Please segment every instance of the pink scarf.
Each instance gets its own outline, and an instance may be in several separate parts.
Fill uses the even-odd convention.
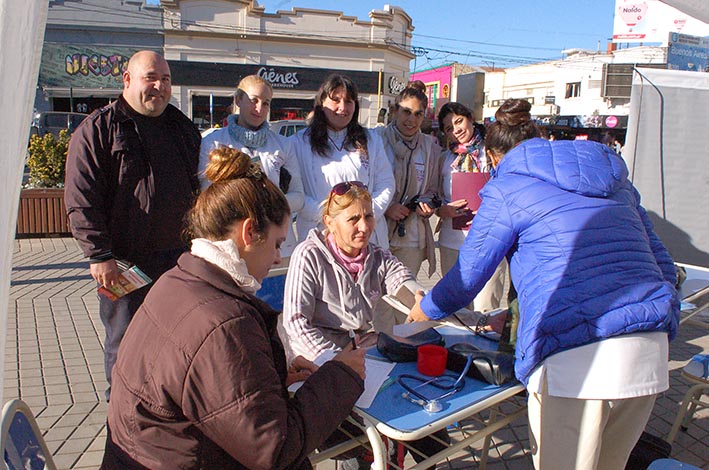
[[[368,247],[365,247],[356,257],[351,257],[342,252],[337,245],[333,234],[327,234],[327,243],[330,250],[338,263],[345,268],[345,270],[351,274],[356,282],[358,277],[364,266],[364,263],[368,253]]]

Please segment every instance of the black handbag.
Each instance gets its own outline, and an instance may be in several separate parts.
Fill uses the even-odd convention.
[[[279,171],[279,189],[285,194],[288,192],[292,176],[288,170],[284,167],[281,167]]]
[[[386,358],[394,362],[413,362],[417,361],[417,347],[424,345],[436,345],[443,346],[445,343],[443,336],[433,328],[429,328],[420,332],[408,337],[400,337],[387,335],[386,333],[380,333],[377,342],[377,349]]]
[[[508,353],[496,351],[481,350],[471,345],[465,345],[475,350],[470,353],[474,359],[466,375],[469,377],[495,385],[502,385],[515,379],[514,370],[514,356]],[[463,371],[467,361],[467,356],[455,351],[455,345],[448,349],[448,356],[446,368],[452,371],[459,373]]]

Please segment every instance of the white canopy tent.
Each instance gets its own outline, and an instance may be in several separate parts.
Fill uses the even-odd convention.
[[[27,2],[19,2],[15,0],[0,0],[0,111],[0,216],[0,220],[4,220],[6,229],[0,230],[0,311],[0,351],[4,358],[12,256],[19,196],[32,112],[33,103],[38,75],[48,8],[48,0],[35,0]],[[4,380],[4,359],[0,364],[0,381]],[[3,403],[2,391],[0,387],[0,403]]]
[[[709,170],[707,164],[709,153],[709,134],[706,123],[709,116],[709,73],[651,69],[640,69],[634,73],[628,130],[624,152],[632,180],[642,195],[642,204],[648,211],[658,233],[676,261],[709,267],[709,219],[705,212],[709,204]]]
[[[707,0],[661,0],[662,2],[683,12],[692,17],[709,24],[709,5]]]

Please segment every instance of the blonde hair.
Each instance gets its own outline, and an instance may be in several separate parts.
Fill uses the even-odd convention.
[[[252,220],[257,240],[261,240],[271,225],[282,225],[290,217],[290,209],[284,194],[265,175],[259,165],[252,162],[249,156],[235,149],[229,148],[216,148],[209,153],[210,159],[205,172],[206,177],[212,182],[198,197],[188,216],[190,236],[200,238],[204,238],[214,241],[223,240],[227,238],[235,223],[248,218]]]
[[[255,75],[249,75],[241,79],[237,86],[236,95],[237,100],[241,98],[242,94],[245,94],[245,89],[250,86],[257,85],[265,85],[269,90],[272,95],[273,93],[273,89],[271,83],[259,76],[254,74]]]
[[[345,193],[341,195],[336,194],[331,192],[328,197],[323,203],[322,217],[324,222],[326,216],[335,217],[341,212],[347,209],[356,201],[362,200],[372,205],[372,196],[366,188],[353,185],[351,185]]]

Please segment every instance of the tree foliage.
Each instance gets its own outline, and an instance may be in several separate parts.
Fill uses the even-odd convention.
[[[30,177],[29,182],[32,187],[45,188],[64,187],[65,167],[70,136],[68,130],[60,130],[58,140],[53,134],[48,133],[42,137],[35,135],[31,137],[28,150],[29,156],[27,162]]]

